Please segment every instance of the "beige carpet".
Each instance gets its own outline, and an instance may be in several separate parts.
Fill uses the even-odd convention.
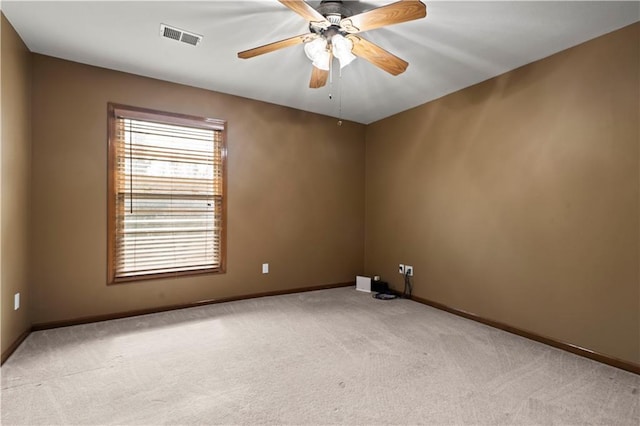
[[[640,417],[640,376],[598,363],[406,300],[378,301],[349,287],[283,296],[255,299],[33,333],[2,368],[2,424],[453,424],[506,425],[529,424],[563,424],[638,425]]]

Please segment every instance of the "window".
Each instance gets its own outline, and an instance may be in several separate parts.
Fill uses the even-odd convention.
[[[225,272],[225,218],[226,122],[218,120],[166,113],[119,105],[108,104],[108,284],[144,279],[218,272]]]

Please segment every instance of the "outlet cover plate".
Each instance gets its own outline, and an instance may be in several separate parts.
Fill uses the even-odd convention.
[[[408,277],[409,276],[413,276],[413,266],[407,265],[405,265],[405,271]]]

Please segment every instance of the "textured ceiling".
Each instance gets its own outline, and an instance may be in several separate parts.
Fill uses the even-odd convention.
[[[369,123],[435,99],[640,20],[640,2],[546,2],[481,2],[426,2],[428,16],[424,19],[362,33],[364,37],[408,61],[411,65],[403,75],[393,77],[360,58],[346,68],[341,78],[335,71],[332,84],[320,89],[308,89],[311,67],[300,45],[247,60],[237,59],[236,52],[307,32],[307,22],[275,0],[266,1],[142,1],[78,1],[66,2],[2,1],[1,9],[33,52],[88,64],[194,86],[365,123]],[[162,38],[158,35],[160,22],[204,35],[203,42],[197,47]],[[393,1],[348,2],[356,12],[388,4]],[[319,1],[308,1],[312,5],[319,5]]]

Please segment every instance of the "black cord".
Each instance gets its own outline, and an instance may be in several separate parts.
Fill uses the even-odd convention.
[[[373,298],[381,300],[389,300],[396,299],[398,296],[394,294],[388,293],[379,293],[371,295]]]
[[[407,270],[404,275],[404,284],[403,297],[406,298],[411,298],[412,292],[412,285],[410,277]]]

